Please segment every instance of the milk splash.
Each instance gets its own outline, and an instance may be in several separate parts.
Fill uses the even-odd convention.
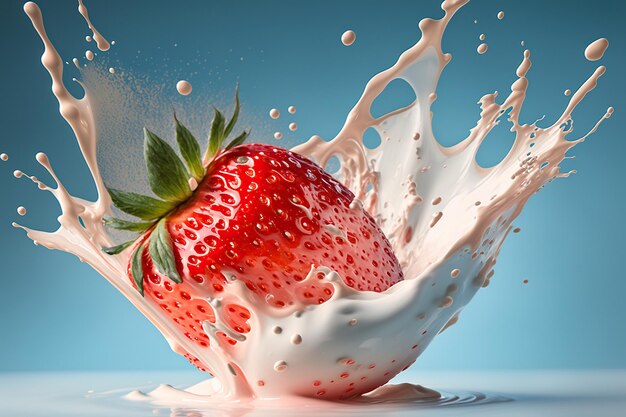
[[[59,102],[60,112],[72,128],[97,189],[98,197],[94,202],[70,195],[54,172],[46,155],[40,152],[36,158],[57,183],[54,187],[19,172],[55,197],[60,205],[59,228],[53,232],[37,231],[17,224],[39,245],[75,254],[106,278],[160,330],[174,351],[207,369],[216,377],[186,391],[162,388],[148,395],[137,392],[128,395],[132,399],[216,405],[227,401],[298,397],[333,399],[353,398],[378,388],[412,364],[437,334],[456,322],[461,311],[479,289],[489,284],[501,246],[528,199],[548,182],[571,174],[558,169],[568,150],[585,139],[614,111],[610,107],[589,133],[573,141],[565,140],[572,129],[572,111],[593,88],[606,69],[601,65],[573,95],[559,119],[547,129],[518,121],[528,86],[527,73],[531,66],[530,51],[525,51],[510,93],[499,104],[496,92],[480,98],[481,117],[467,138],[451,148],[441,147],[433,135],[430,109],[441,73],[452,57],[441,50],[441,40],[450,18],[469,0],[445,0],[441,6],[445,13],[440,20],[424,19],[419,24],[423,38],[400,56],[396,64],[372,78],[337,136],[328,142],[317,136],[292,149],[325,166],[334,155],[341,161],[337,177],[358,196],[351,204],[362,205],[373,215],[390,240],[407,278],[384,292],[359,292],[345,285],[338,273],[322,266],[312,269],[309,280],[321,272],[334,288],[333,296],[324,304],[313,306],[298,305],[281,310],[255,303],[236,276],[228,276],[230,289],[223,298],[210,300],[216,315],[215,323],[203,322],[203,327],[212,344],[204,349],[185,338],[180,329],[163,316],[160,307],[138,295],[126,275],[127,253],[112,257],[99,250],[113,243],[101,221],[110,211],[110,202],[96,160],[97,135],[89,88],[82,99],[72,97],[62,82],[63,62],[45,32],[40,8],[30,1],[23,7],[45,45],[42,62],[52,78],[52,90]],[[493,168],[482,168],[475,162],[479,146],[507,111],[516,139],[507,156]],[[392,80],[404,79],[415,91],[415,102],[376,119],[371,115],[370,106]],[[252,312],[250,333],[243,335],[228,326],[222,318],[222,307],[230,303],[240,304]],[[392,399],[437,396],[430,391],[388,386],[360,398]],[[379,133],[382,143],[373,150],[363,145],[363,134],[371,127]],[[238,342],[233,347],[215,335],[222,331]]]

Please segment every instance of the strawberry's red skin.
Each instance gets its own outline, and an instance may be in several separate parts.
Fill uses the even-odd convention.
[[[402,271],[388,241],[371,216],[359,207],[350,208],[354,195],[315,163],[290,151],[264,144],[240,145],[220,154],[208,167],[206,176],[190,199],[167,218],[167,226],[172,239],[174,256],[183,282],[178,284],[158,272],[145,249],[143,256],[144,285],[145,297],[154,301],[169,315],[187,337],[204,348],[210,343],[200,324],[206,320],[214,322],[214,311],[206,299],[228,291],[228,283],[222,272],[232,273],[258,296],[258,303],[267,303],[276,308],[283,308],[297,301],[307,304],[323,303],[332,296],[333,286],[319,277],[298,286],[310,271],[312,266],[324,266],[337,271],[348,286],[364,291],[383,291],[403,279]],[[227,324],[236,332],[245,333],[250,331],[248,320],[253,313],[240,305],[223,305]],[[222,333],[221,337],[233,344],[237,343]],[[195,363],[202,370],[203,364]]]

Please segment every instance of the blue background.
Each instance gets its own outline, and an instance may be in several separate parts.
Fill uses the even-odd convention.
[[[575,135],[587,131],[611,104],[616,112],[590,140],[574,149],[578,158],[564,165],[579,171],[574,177],[551,184],[532,200],[516,223],[524,231],[509,238],[499,259],[495,277],[462,314],[459,324],[439,337],[415,365],[417,369],[626,368],[626,326],[623,321],[626,286],[623,263],[625,224],[623,156],[626,152],[622,114],[625,86],[623,4],[615,1],[514,1],[475,0],[456,15],[444,40],[444,48],[455,57],[442,77],[435,107],[434,132],[446,146],[459,141],[478,118],[477,98],[496,89],[506,94],[522,55],[521,39],[531,49],[534,66],[529,75],[531,86],[522,118],[528,123],[546,114],[546,125],[556,118],[566,104],[565,88],[575,89],[599,65],[583,59],[585,45],[605,35],[612,44],[601,63],[609,67],[599,86],[575,113]],[[287,134],[281,145],[289,146],[315,133],[331,139],[371,76],[388,66],[420,36],[416,25],[420,18],[442,16],[438,1],[332,1],[108,1],[86,0],[94,23],[109,38],[118,42],[106,59],[172,88],[181,75],[193,82],[195,94],[229,96],[237,79],[240,83],[245,114],[260,134],[287,129],[288,116],[272,122],[266,115],[270,108],[297,105],[298,132]],[[57,103],[50,91],[50,78],[39,63],[42,46],[17,0],[0,2],[2,104],[0,151],[10,154],[9,162],[0,162],[0,245],[1,251],[0,370],[123,369],[190,369],[187,361],[171,352],[159,333],[101,277],[70,255],[36,247],[9,223],[15,219],[33,227],[53,229],[58,208],[50,197],[10,175],[17,168],[45,177],[32,158],[37,151],[46,151],[67,187],[75,194],[94,199],[94,191],[70,130],[57,112]],[[88,31],[73,1],[40,0],[48,31],[65,60],[84,55]],[[481,163],[491,165],[504,155],[512,139],[505,123],[495,130],[479,155]],[[389,110],[392,103],[406,101],[406,92],[397,86],[377,106],[377,111]],[[356,30],[357,42],[346,49],[338,39],[347,28]],[[490,51],[483,56],[476,54],[479,33],[486,33]],[[14,208],[25,205],[29,215],[20,219]],[[503,22],[495,19],[499,9],[507,13]],[[67,79],[77,74],[70,64]]]

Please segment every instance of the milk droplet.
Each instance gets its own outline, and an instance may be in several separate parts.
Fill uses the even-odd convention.
[[[436,198],[432,200],[432,205],[438,205],[440,202],[441,204],[442,198],[440,197],[436,197]]]
[[[178,92],[178,93],[184,96],[185,96],[189,95],[192,91],[192,86],[188,81],[184,80],[177,81],[176,88]]]
[[[282,332],[282,328],[279,326],[274,326],[273,328],[273,332],[276,334],[281,334]]]
[[[276,132],[274,133],[274,137],[277,141],[278,140],[282,139],[283,135],[281,132]]]
[[[291,343],[295,345],[299,345],[302,341],[302,339],[301,335],[297,334],[294,334],[291,338]]]
[[[94,54],[91,50],[87,50],[85,53],[85,56],[87,60],[92,61],[94,58]]]
[[[289,124],[289,129],[292,131],[296,131],[298,127],[297,124],[292,122],[292,123]]]
[[[461,269],[453,269],[450,274],[452,278],[454,278],[458,277],[461,271],[459,270]]]
[[[523,279],[523,284],[528,284],[529,281],[526,279],[524,281]]]
[[[430,224],[430,227],[434,227],[439,221],[442,218],[443,214],[442,212],[435,212],[433,215],[433,217]]]
[[[21,216],[22,216],[26,215],[27,211],[25,207],[21,206],[17,208],[17,213]]]
[[[478,46],[477,51],[480,54],[484,54],[488,49],[488,45],[485,43],[483,43]]]
[[[269,114],[272,119],[278,119],[280,116],[280,111],[274,108],[270,110]]]
[[[115,72],[115,68],[112,67],[108,69],[109,73],[114,74]]]
[[[80,69],[80,65],[78,60],[77,58],[73,58],[72,61],[74,65],[75,65],[77,69]]]
[[[564,93],[565,96],[569,96],[571,94],[571,90],[570,89],[566,89],[564,92]]]
[[[21,178],[23,176],[23,172],[19,170],[15,170],[13,173],[14,177],[17,178]]]
[[[188,183],[191,190],[191,191],[195,191],[197,189],[198,185],[198,183],[196,179],[192,177],[188,179]]]
[[[501,20],[504,18],[505,14],[503,11],[499,11],[497,15],[497,17],[500,21]]]
[[[453,298],[449,296],[445,296],[442,300],[439,305],[439,307],[443,308],[447,308],[450,307],[453,303]]]
[[[355,32],[351,30],[347,30],[342,34],[341,39],[343,45],[348,46],[352,45],[355,41],[356,40],[356,36]]]
[[[281,361],[277,361],[274,365],[274,370],[277,372],[282,372],[286,370],[288,366],[286,362],[282,360]]]
[[[363,205],[361,201],[359,199],[355,198],[354,198],[349,205],[350,210],[361,210],[363,209]]]
[[[85,37],[85,39],[87,42],[91,42],[92,41],[92,37],[88,35],[88,36]]]
[[[521,46],[525,46],[525,41],[523,40],[520,42]]]
[[[1,155],[0,153],[0,159],[3,161],[7,161],[9,158],[7,154],[6,153],[2,153]]]
[[[296,109],[295,106],[289,106],[288,111],[288,112],[292,114],[296,113]]]
[[[484,33],[479,36],[479,40],[484,41],[486,37],[486,36]]]
[[[608,47],[610,42],[605,38],[600,38],[588,45],[584,52],[585,57],[590,61],[596,61],[602,58]]]

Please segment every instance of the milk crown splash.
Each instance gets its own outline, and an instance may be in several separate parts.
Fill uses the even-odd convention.
[[[613,113],[611,107],[589,133],[574,141],[565,140],[572,127],[571,113],[606,70],[601,65],[574,94],[557,122],[546,128],[520,122],[519,117],[528,86],[527,74],[531,66],[530,51],[525,51],[509,94],[498,104],[496,92],[480,98],[480,119],[467,138],[451,148],[441,147],[433,135],[430,109],[441,73],[452,57],[441,50],[441,41],[446,25],[466,0],[443,1],[444,17],[438,20],[425,19],[420,22],[421,40],[402,54],[394,66],[372,77],[337,137],[327,142],[317,136],[292,149],[324,166],[335,155],[342,163],[337,177],[358,196],[352,204],[365,206],[388,236],[407,278],[383,293],[357,292],[344,284],[339,274],[322,265],[312,269],[311,275],[322,273],[335,289],[332,298],[319,306],[297,306],[279,313],[265,305],[257,305],[234,274],[229,277],[227,296],[210,300],[216,311],[216,322],[202,325],[211,342],[210,349],[203,349],[185,338],[156,305],[138,295],[126,274],[127,255],[107,256],[99,248],[113,244],[101,222],[110,211],[110,202],[96,160],[97,130],[88,87],[82,100],[74,98],[62,83],[63,62],[46,34],[39,8],[30,2],[23,6],[45,46],[42,63],[52,77],[52,89],[59,102],[60,112],[73,130],[99,195],[93,202],[70,195],[55,174],[45,153],[37,154],[37,160],[52,176],[57,185],[53,187],[26,175],[43,190],[49,191],[60,203],[59,229],[50,233],[19,226],[38,244],[72,253],[92,266],[123,294],[161,331],[173,350],[209,368],[216,377],[199,392],[221,399],[264,398],[293,395],[326,398],[346,398],[373,390],[412,364],[438,332],[457,321],[459,313],[481,286],[489,285],[498,253],[515,219],[531,196],[552,179],[569,176],[558,167],[569,149],[581,142]],[[507,111],[516,139],[507,156],[493,168],[481,168],[476,162],[476,153],[485,138]],[[370,111],[373,102],[395,78],[408,82],[417,99],[410,105],[375,119]],[[251,311],[251,332],[243,336],[227,325],[221,316],[220,307],[233,301]],[[363,146],[363,134],[370,127],[379,133],[382,143],[373,150]],[[216,337],[221,331],[239,342],[233,346]],[[88,21],[96,39],[99,34]],[[81,0],[82,14],[89,19]]]

